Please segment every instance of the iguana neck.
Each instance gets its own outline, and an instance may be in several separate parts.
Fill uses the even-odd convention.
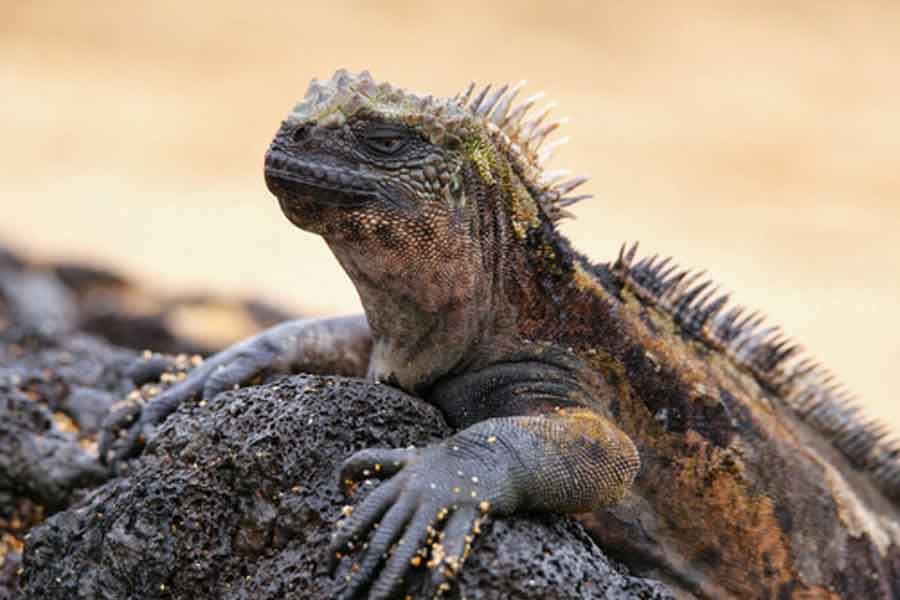
[[[566,310],[567,294],[559,294],[561,283],[571,282],[572,258],[564,240],[547,224],[542,232],[532,231],[525,237],[505,218],[496,218],[498,206],[509,205],[509,199],[501,197],[499,188],[470,190],[484,202],[460,228],[438,265],[421,267],[435,270],[428,286],[411,286],[403,272],[389,262],[375,269],[370,257],[357,256],[352,246],[329,242],[330,248],[355,285],[371,328],[374,342],[369,376],[419,394],[439,379],[454,372],[479,368],[521,351],[521,342],[534,336],[548,327],[534,318],[553,320]]]

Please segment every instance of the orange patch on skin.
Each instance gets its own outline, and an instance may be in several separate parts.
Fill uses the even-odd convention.
[[[796,585],[790,598],[832,597],[825,589],[806,587],[800,580],[792,560],[790,535],[781,529],[772,498],[751,492],[741,456],[731,447],[723,449],[716,447],[694,430],[688,430],[682,434],[666,432],[652,417],[643,404],[636,402],[622,410],[623,421],[645,433],[637,438],[640,447],[653,450],[654,455],[669,458],[663,463],[647,461],[638,482],[639,494],[650,502],[653,510],[665,523],[663,545],[647,550],[649,555],[660,555],[677,570],[694,573],[700,580],[701,589],[716,590],[749,597],[761,594],[777,596],[782,586]],[[713,556],[709,565],[695,564],[696,557]]]
[[[675,505],[689,494],[703,493],[703,504],[691,503],[689,509],[680,511],[684,522],[692,525],[690,533],[683,538],[689,541],[691,555],[698,555],[706,548],[714,548],[721,554],[720,576],[736,582],[743,580],[748,594],[759,590],[761,586],[770,586],[773,593],[782,585],[795,581],[789,550],[790,541],[779,525],[772,500],[765,496],[755,496],[749,492],[741,475],[741,467],[730,450],[711,449],[711,458],[707,452],[702,450],[693,457],[682,461],[678,477],[673,481],[678,488],[672,496]],[[685,436],[686,442],[699,447],[709,444],[694,432],[689,430]],[[696,519],[696,511],[704,513],[706,518]],[[674,505],[669,508],[673,514],[678,514],[678,508]]]
[[[771,498],[752,492],[741,455],[731,443],[721,448],[695,430],[669,430],[665,415],[653,414],[641,399],[629,395],[621,397],[617,422],[634,440],[642,454],[667,458],[663,461],[647,461],[636,484],[640,496],[650,502],[653,511],[665,524],[660,547],[647,549],[648,555],[661,555],[676,571],[691,572],[701,588],[748,596],[763,594],[777,596],[782,585],[797,584],[794,594],[811,592],[798,579],[791,556],[789,535],[782,530]],[[720,373],[703,365],[688,343],[674,343],[664,315],[656,314],[657,333],[651,332],[638,315],[638,306],[626,306],[623,316],[632,330],[631,334],[654,359],[653,363],[674,366],[672,396],[680,394],[688,409],[700,411],[718,406],[718,388],[734,389],[744,374],[735,372],[733,377],[720,379]],[[690,415],[679,414],[683,424],[690,423]],[[727,428],[717,432],[727,440]],[[696,560],[705,556],[708,564]]]

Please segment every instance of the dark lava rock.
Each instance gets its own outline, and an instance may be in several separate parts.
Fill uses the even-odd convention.
[[[289,316],[266,303],[224,301],[205,296],[166,298],[151,294],[113,272],[75,263],[35,264],[0,247],[0,599],[287,598],[329,598],[336,584],[324,570],[326,545],[345,500],[338,492],[334,469],[348,455],[362,447],[428,445],[451,434],[436,410],[393,389],[360,380],[306,376],[278,379],[263,386],[222,394],[208,406],[189,404],[170,417],[126,476],[114,480],[96,459],[95,433],[111,404],[128,396],[152,397],[193,365],[192,359],[151,354],[138,361],[137,349],[176,352],[210,352],[228,343],[203,337],[217,326],[225,329],[224,338],[236,339]],[[499,520],[487,525],[465,567],[456,596],[473,598],[671,598],[659,583],[632,576],[602,554],[580,526],[569,518],[546,515]],[[159,364],[168,369],[168,380],[157,382]],[[421,582],[414,579],[410,592],[414,594]]]
[[[138,359],[135,352],[113,347],[98,339],[80,334],[52,336],[24,327],[13,326],[0,334],[0,599],[18,597],[14,591],[23,538],[29,529],[47,515],[66,507],[85,493],[108,479],[109,471],[98,463],[92,439],[101,420],[113,402],[125,396],[133,387],[126,371]]]
[[[93,337],[77,334],[53,338],[36,335],[18,335],[0,334],[0,518],[9,519],[20,499],[25,498],[52,511],[65,507],[74,491],[80,488],[93,487],[108,478],[107,470],[98,463],[91,441],[101,420],[113,402],[124,397],[134,387],[127,375],[128,367],[138,359],[136,353],[111,346]]]
[[[338,492],[335,469],[352,452],[366,447],[428,445],[451,434],[437,410],[392,388],[360,380],[333,377],[297,376],[218,396],[210,405],[185,405],[169,418],[126,476],[104,484],[76,506],[51,517],[30,532],[24,556],[23,597],[35,599],[204,599],[329,598],[336,585],[326,572],[326,546],[345,500]],[[487,526],[465,566],[457,598],[672,598],[661,584],[631,576],[605,557],[580,526],[569,518],[548,515],[498,520]],[[421,580],[414,580],[410,591],[414,594]]]

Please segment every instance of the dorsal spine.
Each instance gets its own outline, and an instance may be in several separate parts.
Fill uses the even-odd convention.
[[[785,335],[780,327],[767,325],[761,314],[730,303],[729,296],[723,293],[703,273],[680,268],[669,258],[662,259],[657,255],[636,260],[638,244],[624,245],[610,269],[618,282],[646,304],[655,306],[669,315],[685,334],[726,355],[736,364],[750,372],[761,386],[831,441],[857,469],[868,471],[891,500],[900,501],[900,442],[885,425],[864,416],[858,402],[830,371],[804,354],[801,347]]]

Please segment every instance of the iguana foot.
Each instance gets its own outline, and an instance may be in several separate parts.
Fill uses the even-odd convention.
[[[470,440],[454,437],[436,446],[420,450],[366,449],[354,455],[342,465],[340,478],[343,485],[352,490],[359,481],[374,478],[390,478],[370,493],[341,523],[330,547],[330,565],[333,572],[345,551],[362,547],[348,573],[348,584],[338,597],[344,600],[360,597],[367,589],[369,599],[389,598],[401,589],[405,577],[413,567],[426,566],[431,570],[429,589],[432,595],[438,596],[449,590],[453,579],[459,572],[482,523],[489,515],[513,512],[517,502],[505,470],[492,461],[493,454]]]
[[[113,466],[138,454],[145,443],[153,438],[157,426],[182,403],[196,397],[209,401],[219,393],[247,383],[254,378],[271,369],[276,363],[277,349],[266,336],[258,336],[239,343],[217,354],[192,370],[186,378],[160,394],[145,404],[141,399],[130,399],[111,411],[102,424],[99,445],[100,459]],[[144,365],[137,365],[130,370],[136,385],[151,381],[169,369],[161,361],[151,357],[146,360]]]
[[[245,385],[266,374],[297,372],[303,370],[358,376],[365,373],[372,340],[366,319],[362,315],[315,320],[299,320],[285,322],[238,343],[216,354],[191,370],[187,378],[161,393],[145,405],[138,401],[125,402],[109,414],[102,425],[99,446],[101,461],[115,466],[139,453],[142,447],[153,437],[156,427],[183,402],[199,397],[208,402],[221,392]],[[165,360],[155,355],[131,369],[132,379],[139,385],[157,378],[169,367]]]

